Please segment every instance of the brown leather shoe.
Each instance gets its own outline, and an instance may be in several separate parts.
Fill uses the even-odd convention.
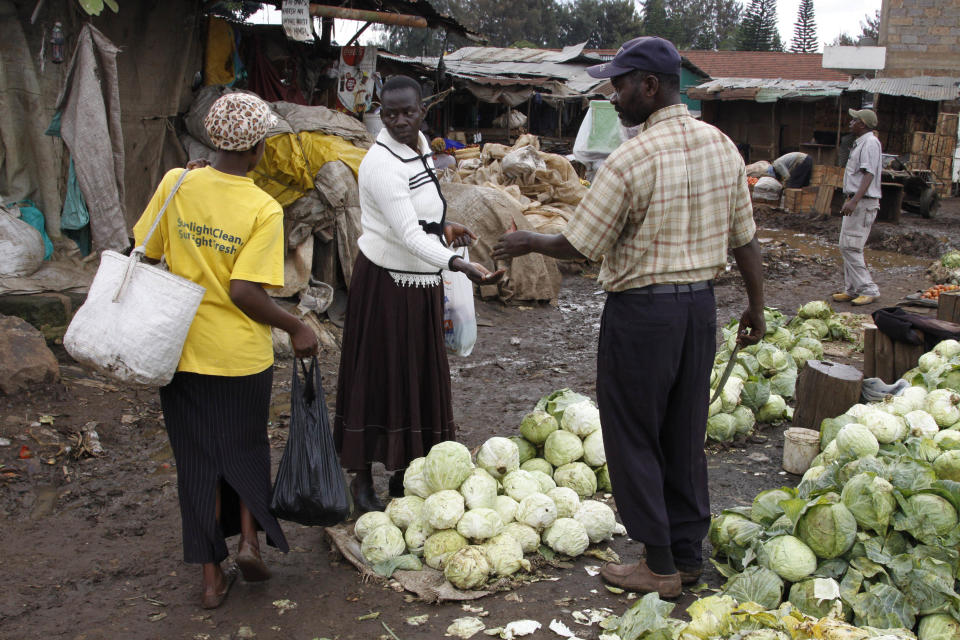
[[[602,568],[600,572],[602,578],[609,584],[631,591],[639,593],[657,592],[661,598],[675,598],[680,596],[682,592],[681,582],[679,573],[664,575],[654,574],[644,562],[635,565],[618,565],[610,562]],[[632,566],[633,570],[624,575],[620,573]]]
[[[257,582],[269,580],[272,574],[261,558],[259,548],[250,544],[241,542],[236,559],[236,562],[240,572],[246,582]]]
[[[219,607],[224,601],[230,589],[238,576],[239,571],[236,565],[231,565],[227,570],[223,572],[223,582],[219,591],[203,591],[201,599],[201,607],[204,609],[214,609]]]
[[[677,565],[677,568],[680,579],[682,585],[692,585],[698,583],[702,574],[702,566],[689,566]]]

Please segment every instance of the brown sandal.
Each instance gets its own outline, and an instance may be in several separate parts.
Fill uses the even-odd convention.
[[[238,569],[235,565],[231,565],[227,570],[223,572],[224,582],[221,592],[203,592],[201,599],[201,607],[204,609],[213,609],[217,608],[224,602],[229,591],[236,579],[239,573]]]

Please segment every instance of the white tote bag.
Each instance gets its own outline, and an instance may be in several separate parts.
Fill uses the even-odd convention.
[[[168,384],[175,374],[188,331],[205,292],[204,287],[157,267],[141,262],[147,244],[188,171],[184,171],[168,196],[144,240],[144,245],[134,248],[129,257],[112,251],[102,252],[100,265],[84,302],[73,318],[64,336],[64,347],[74,359],[120,381],[144,385],[161,386]]]
[[[444,335],[447,351],[452,354],[462,356],[469,356],[476,341],[477,333],[477,328],[474,304],[473,286],[469,279],[464,273],[444,270],[442,274],[444,293]],[[467,248],[465,246],[458,252],[465,261],[469,261]]]

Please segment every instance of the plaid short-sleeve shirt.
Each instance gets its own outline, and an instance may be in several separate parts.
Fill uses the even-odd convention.
[[[618,291],[659,283],[688,283],[712,279],[725,267],[728,247],[738,248],[750,242],[756,232],[743,160],[732,141],[714,126],[692,119],[683,103],[660,109],[649,117],[639,135],[619,146],[608,158],[563,233],[573,247],[592,260],[604,259],[598,279],[606,291]]]

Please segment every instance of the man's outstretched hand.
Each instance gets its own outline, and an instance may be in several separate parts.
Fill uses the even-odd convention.
[[[513,221],[505,234],[501,236],[493,248],[492,257],[496,260],[504,260],[528,254],[531,250],[530,242],[531,232],[527,231],[518,231],[515,221]]]

